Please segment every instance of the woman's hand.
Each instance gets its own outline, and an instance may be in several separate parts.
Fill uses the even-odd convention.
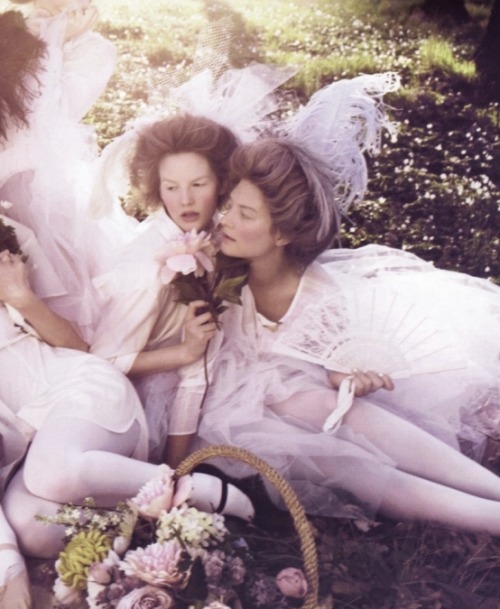
[[[197,315],[197,310],[207,306],[206,302],[200,300],[191,302],[188,306],[188,311],[184,323],[184,335],[182,343],[186,353],[187,360],[192,363],[198,359],[204,354],[207,344],[214,336],[217,328],[210,312],[203,312]]]
[[[16,308],[21,308],[33,298],[33,293],[29,284],[27,268],[19,255],[11,254],[7,249],[0,253],[0,300]]]
[[[27,268],[22,260],[21,256],[12,254],[5,250],[0,253],[0,301],[14,307],[24,320],[34,328],[40,338],[50,345],[88,351],[88,346],[81,338],[68,321],[51,311],[47,305],[37,297],[30,287]]]
[[[328,375],[330,382],[335,389],[338,389],[342,381],[347,377],[352,378],[354,385],[354,393],[356,397],[362,397],[381,389],[385,389],[390,391],[394,389],[394,385],[392,380],[388,375],[377,373],[373,371],[365,371],[353,370],[351,374],[347,374],[329,370]]]

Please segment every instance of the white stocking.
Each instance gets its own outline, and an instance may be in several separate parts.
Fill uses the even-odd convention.
[[[74,418],[49,417],[37,433],[27,455],[24,470],[24,478],[27,489],[33,494],[53,502],[79,502],[91,495],[101,507],[112,507],[120,500],[134,496],[142,485],[153,477],[158,470],[158,466],[130,458],[136,446],[139,431],[137,423],[123,433],[114,433],[86,420]]]
[[[31,606],[30,599],[29,583],[24,560],[18,548],[16,537],[6,519],[2,509],[0,506],[0,607],[4,607],[10,609],[27,609]]]
[[[417,426],[377,406],[364,402],[354,404],[350,411],[344,416],[344,422],[356,432],[362,434],[378,448],[395,461],[398,469],[422,478],[477,496],[500,501],[500,478],[487,469]]]
[[[500,535],[500,502],[483,498],[430,481],[407,474],[396,470],[384,490],[384,497],[380,507],[380,511],[390,517],[405,520],[421,520],[470,531],[487,531],[493,535]]]

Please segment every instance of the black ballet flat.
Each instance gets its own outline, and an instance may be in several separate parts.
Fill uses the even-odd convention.
[[[283,534],[291,533],[294,529],[293,521],[288,511],[283,510],[276,506],[271,500],[268,494],[261,476],[258,474],[251,475],[241,478],[235,478],[229,475],[214,465],[207,463],[202,463],[195,467],[193,471],[206,474],[211,475],[221,480],[222,484],[222,488],[220,501],[215,511],[219,513],[223,511],[226,504],[227,496],[227,485],[231,484],[248,496],[254,508],[255,512],[252,524],[265,531]]]

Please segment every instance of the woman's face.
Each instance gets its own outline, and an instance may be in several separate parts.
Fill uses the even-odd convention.
[[[246,258],[249,262],[264,258],[276,252],[277,248],[283,245],[283,241],[273,228],[270,214],[267,203],[259,188],[247,180],[242,180],[232,191],[228,199],[229,208],[221,220],[222,232],[221,250],[224,254],[234,257]]]
[[[218,180],[207,159],[197,153],[187,152],[164,156],[159,165],[160,191],[161,199],[166,210],[171,219],[185,232],[194,229],[198,231],[209,228],[217,207],[219,185]]]

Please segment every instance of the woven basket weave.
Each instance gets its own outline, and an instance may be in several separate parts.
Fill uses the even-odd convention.
[[[280,493],[293,520],[295,528],[299,536],[301,551],[303,556],[304,570],[308,585],[308,591],[302,609],[316,609],[318,598],[318,565],[316,547],[311,527],[304,510],[297,496],[283,476],[263,460],[249,451],[237,447],[222,445],[212,445],[194,452],[181,463],[176,470],[176,475],[181,476],[189,473],[198,465],[206,460],[216,458],[227,458],[239,460],[251,466],[272,483]]]

